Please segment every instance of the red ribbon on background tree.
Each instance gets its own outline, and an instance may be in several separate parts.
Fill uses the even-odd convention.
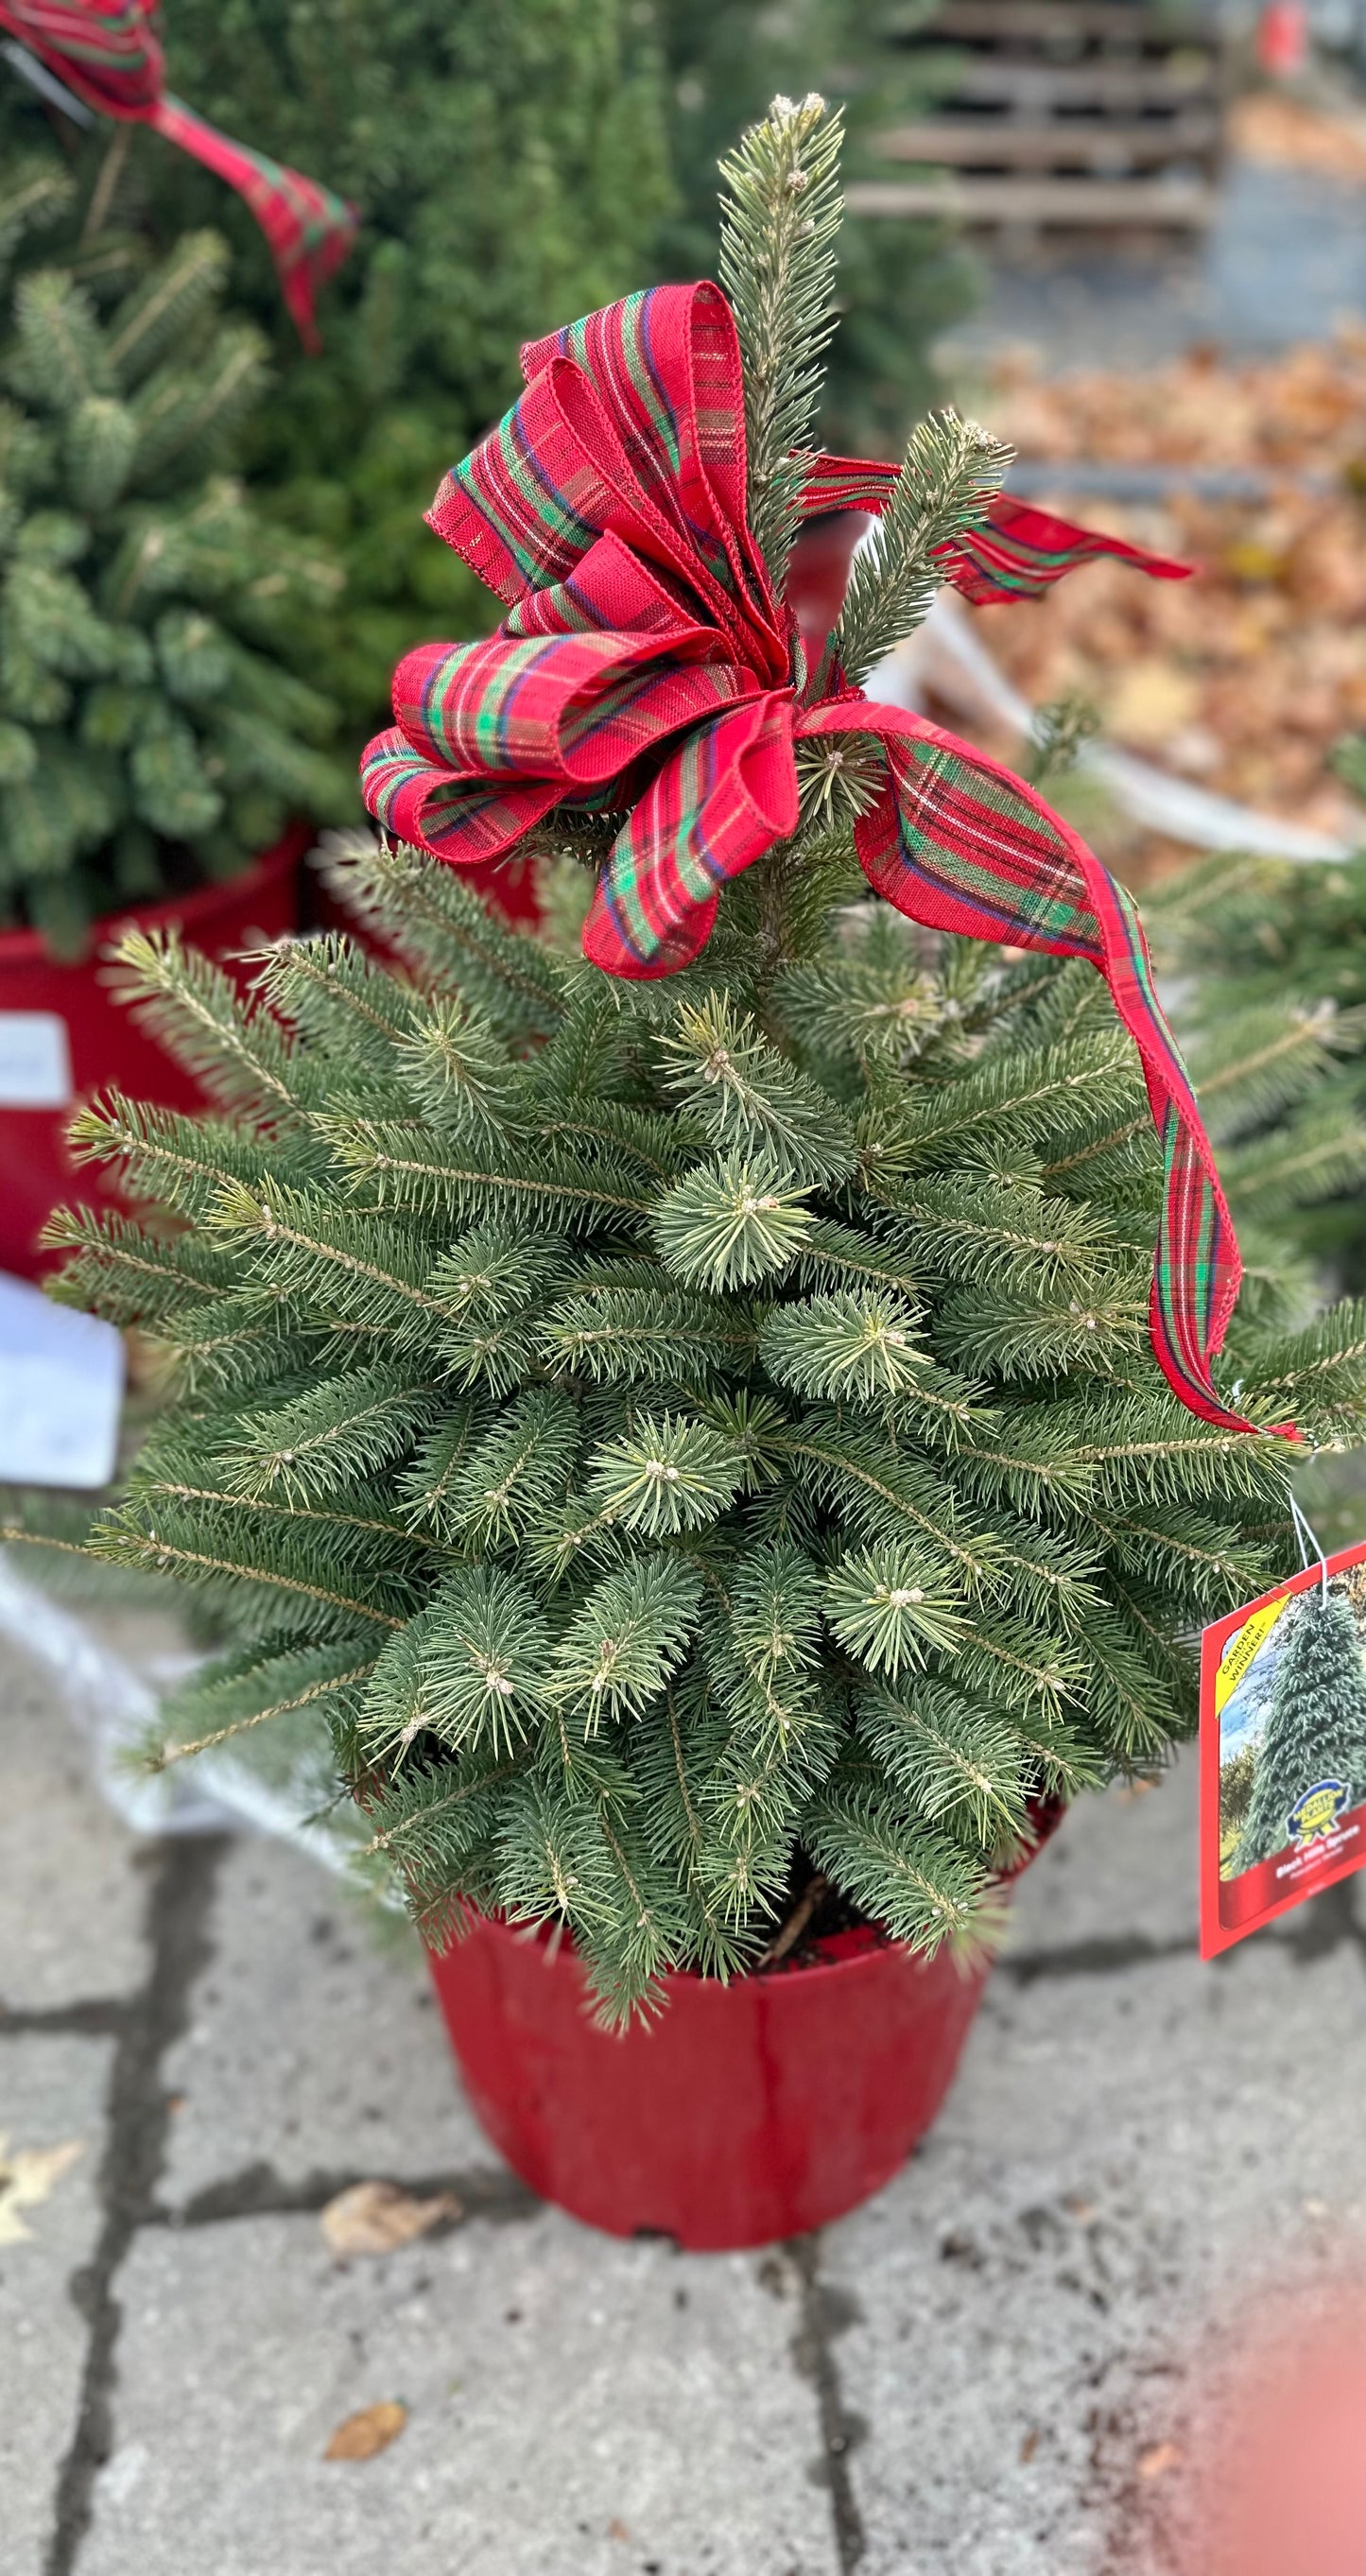
[[[522,352],[527,389],[496,430],[445,478],[428,519],[508,607],[498,634],[476,643],[422,645],[395,672],[395,726],[368,745],[361,775],[368,810],[394,836],[456,866],[496,859],[560,803],[625,811],[585,925],[584,953],[610,975],[667,976],[699,955],[713,927],[718,890],[798,826],[797,743],[860,737],[880,752],[881,788],[854,828],[857,855],[871,886],[905,915],[944,931],[1091,959],[1139,1050],[1166,1171],[1150,1313],[1154,1352],[1175,1393],[1203,1420],[1244,1432],[1256,1427],[1221,1402],[1209,1372],[1237,1296],[1241,1269],[1230,1217],[1185,1069],[1156,997],[1134,901],[1061,819],[1019,777],[915,713],[868,700],[828,662],[810,679],[794,621],[775,593],[747,520],[743,372],[734,315],[719,288],[659,286],[594,314]],[[982,525],[941,550],[945,578],[975,602],[1037,596],[1073,564],[1104,552],[1168,579],[1187,569],[997,497]],[[886,506],[900,468],[819,454],[803,487],[802,514]]]
[[[286,303],[307,351],[320,347],[314,312],[315,294],[346,257],[357,228],[356,210],[319,183],[222,134],[165,89],[162,51],[154,30],[155,0],[0,0],[0,23],[87,107],[116,121],[145,123],[213,171],[242,196],[268,240]]]

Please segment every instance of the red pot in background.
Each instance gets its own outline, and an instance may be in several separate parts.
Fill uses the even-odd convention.
[[[514,928],[534,928],[540,919],[533,868],[515,852],[509,856],[460,868],[460,881],[476,893]],[[322,875],[310,866],[306,875],[303,903],[307,928],[342,931],[379,963],[403,973],[403,962],[397,950],[371,927],[357,918],[332,892]]]
[[[855,547],[871,521],[871,513],[848,510],[823,513],[802,525],[789,558],[784,595],[796,618],[810,665],[813,669],[843,608]]]
[[[665,1978],[666,2008],[654,2023],[611,2035],[593,2024],[587,1980],[570,1941],[484,1917],[429,1965],[469,2097],[494,2146],[533,2191],[610,2234],[664,2233],[692,2251],[750,2247],[813,2230],[859,2205],[898,2171],[943,2104],[986,1982],[985,1966],[965,1972],[943,1951],[929,1963],[866,1928],[821,1940],[817,1964],[786,1965],[725,1984],[684,1973]],[[1060,1809],[1041,1812],[1032,1858],[1059,1820]]]
[[[90,955],[76,965],[54,961],[31,931],[0,935],[0,1269],[34,1278],[61,1256],[38,1253],[35,1240],[49,1213],[62,1202],[119,1205],[117,1186],[102,1170],[73,1168],[66,1146],[66,1130],[75,1102],[111,1085],[164,1106],[194,1110],[204,1105],[198,1087],[114,997],[106,951],[122,929],[179,927],[189,944],[231,967],[232,953],[298,928],[300,863],[311,836],[302,824],[238,877],[179,898],[110,915],[99,923]]]
[[[1294,79],[1306,68],[1310,47],[1309,11],[1303,0],[1266,0],[1258,22],[1256,52],[1260,67],[1275,79]]]

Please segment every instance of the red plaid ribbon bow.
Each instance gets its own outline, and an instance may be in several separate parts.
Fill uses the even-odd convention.
[[[858,734],[880,745],[885,771],[880,797],[855,827],[857,854],[871,886],[908,917],[951,932],[1090,959],[1107,978],[1119,1015],[1137,1043],[1165,1160],[1165,1190],[1150,1309],[1154,1351],[1174,1391],[1202,1418],[1229,1428],[1254,1428],[1220,1403],[1209,1372],[1237,1295],[1241,1269],[1230,1219],[1185,1070],[1156,998],[1134,903],[1062,820],[1015,775],[916,714],[866,700],[836,678],[837,696],[807,704],[793,619],[775,596],[747,524],[742,364],[732,313],[720,289],[706,283],[639,293],[524,350],[527,390],[495,431],[445,479],[428,520],[509,607],[499,633],[483,642],[422,645],[401,661],[393,683],[396,726],[369,744],[361,771],[367,808],[395,836],[457,866],[496,858],[559,803],[627,809],[584,930],[585,955],[619,977],[664,976],[696,958],[710,934],[719,889],[798,824],[796,741]],[[1168,578],[1186,570],[1003,499],[985,527],[945,552],[945,577],[975,602],[1036,595],[1075,562],[1104,551]],[[897,468],[820,455],[804,491],[803,513],[885,505]]]
[[[268,239],[285,300],[307,350],[320,346],[314,315],[314,296],[347,255],[358,223],[354,209],[318,183],[225,136],[165,90],[162,50],[153,29],[156,0],[0,0],[0,24],[57,75],[83,104],[115,120],[145,122],[220,176],[242,196]]]

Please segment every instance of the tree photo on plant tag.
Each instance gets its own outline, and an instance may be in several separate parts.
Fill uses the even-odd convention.
[[[1288,1583],[1206,1628],[1203,1637],[1201,1688],[1201,1951],[1208,1959],[1291,1906],[1351,1873],[1366,1861],[1366,1545],[1357,1545],[1311,1566]]]

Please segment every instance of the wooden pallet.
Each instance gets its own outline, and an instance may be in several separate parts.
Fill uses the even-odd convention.
[[[1195,232],[1212,220],[1226,100],[1224,59],[1216,42],[1174,41],[1169,20],[1145,0],[946,0],[923,41],[962,50],[952,94],[933,117],[883,132],[876,147],[888,164],[915,164],[915,175],[866,178],[847,191],[851,210],[889,218],[949,214],[969,226],[1080,230],[1121,228]]]

